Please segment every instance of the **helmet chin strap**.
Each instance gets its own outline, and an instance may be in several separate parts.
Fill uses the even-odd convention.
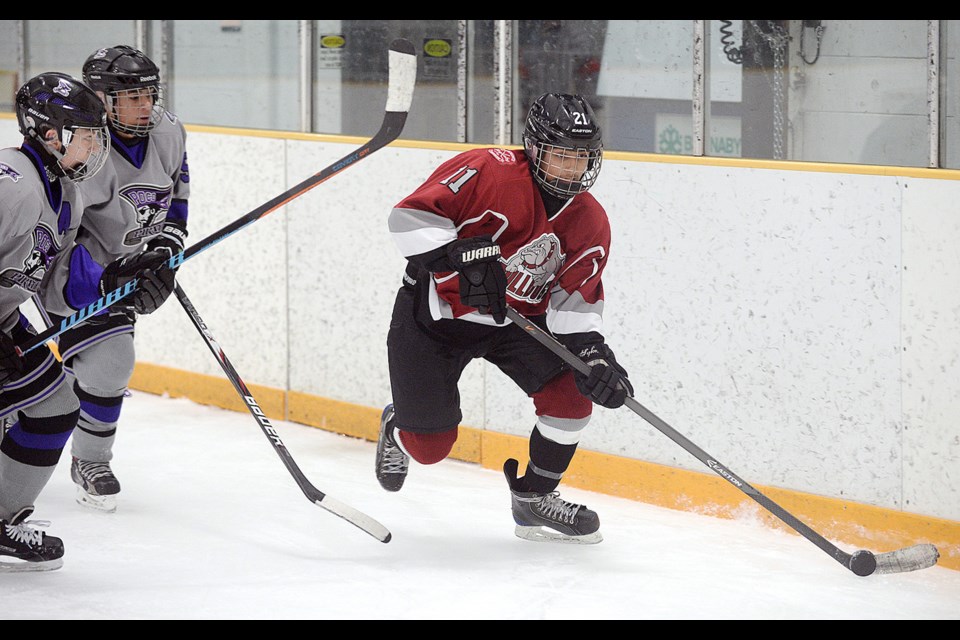
[[[46,166],[47,170],[53,170],[54,175],[62,177],[67,176],[67,171],[61,164],[65,157],[65,153],[57,149],[48,142],[38,131],[34,126],[27,130],[29,136],[40,144],[45,151],[51,155],[56,162],[56,170]]]
[[[43,136],[39,135],[35,128],[30,130],[30,131],[34,138],[38,140],[48,152],[56,158],[58,162],[64,160],[65,154],[56,148]]]

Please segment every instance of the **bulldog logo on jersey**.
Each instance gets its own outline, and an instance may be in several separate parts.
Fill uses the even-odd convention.
[[[0,275],[0,287],[11,287],[18,286],[32,293],[38,292],[46,269],[50,264],[59,250],[50,231],[41,225],[34,229],[34,246],[30,254],[23,262],[23,270],[8,269]]]
[[[553,234],[545,234],[520,249],[506,263],[504,268],[507,276],[507,291],[515,298],[526,300],[534,304],[543,300],[556,276],[565,262],[565,256],[562,252],[558,238]]]
[[[7,164],[0,163],[0,179],[6,178],[10,178],[14,183],[18,182],[22,175]]]
[[[170,187],[161,188],[149,185],[132,185],[120,190],[119,196],[133,207],[136,213],[137,222],[141,227],[127,233],[124,238],[124,246],[136,246],[161,232],[166,213],[169,209],[172,190]]]

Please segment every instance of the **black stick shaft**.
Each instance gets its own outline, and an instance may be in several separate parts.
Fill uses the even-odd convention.
[[[311,501],[343,518],[382,542],[388,542],[391,538],[390,532],[381,524],[370,517],[343,504],[332,500],[309,481],[298,466],[282,441],[279,435],[235,369],[180,285],[176,282],[174,291],[182,307],[187,314],[226,375],[291,475],[306,497]]]
[[[724,479],[747,495],[844,566],[849,569],[852,556],[837,547],[728,469],[629,395],[624,404],[657,429],[694,456]],[[508,307],[506,316],[571,366],[582,374],[590,375],[590,367],[547,332],[520,314],[513,307]]]

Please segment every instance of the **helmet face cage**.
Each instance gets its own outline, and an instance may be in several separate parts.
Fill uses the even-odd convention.
[[[134,136],[140,137],[145,136],[158,125],[163,114],[163,97],[162,88],[157,84],[141,88],[117,90],[105,94],[106,103],[111,124],[114,130]],[[149,117],[145,119],[141,116],[142,107],[139,106],[144,99],[149,99],[151,103]]]
[[[566,94],[544,94],[531,105],[523,135],[525,150],[535,178],[545,191],[562,198],[568,198],[590,189],[596,181],[601,167],[603,150],[601,132],[591,107],[581,96]]]
[[[109,156],[110,146],[108,132],[106,127],[98,128],[90,128],[78,127],[74,130],[64,129],[64,157],[69,153],[71,144],[81,145],[81,147],[89,145],[90,150],[86,160],[72,167],[68,168],[61,166],[67,176],[74,182],[81,182],[93,176],[103,168]],[[93,134],[85,139],[83,135],[77,136],[81,132],[88,130]]]
[[[24,136],[39,141],[57,161],[58,166],[65,176],[75,181],[81,181],[92,176],[102,168],[108,156],[109,148],[105,107],[99,97],[88,87],[66,74],[54,72],[47,72],[32,78],[18,90],[16,98],[16,110],[20,131]],[[88,154],[83,162],[68,168],[63,165],[64,160],[71,150],[76,150],[75,155]],[[51,130],[55,131],[63,148],[58,149],[47,141],[46,134]]]
[[[602,162],[602,146],[592,149],[566,147],[539,142],[527,138],[525,148],[535,177],[546,191],[558,197],[568,198],[587,191],[592,187],[598,177]],[[582,172],[578,171],[570,172],[575,167],[585,166]]]
[[[102,92],[107,108],[112,128],[120,133],[135,136],[145,136],[157,126],[163,115],[163,92],[159,79],[159,69],[145,54],[125,44],[97,50],[85,62],[83,68],[84,81],[96,91]],[[148,104],[149,110],[144,109]]]

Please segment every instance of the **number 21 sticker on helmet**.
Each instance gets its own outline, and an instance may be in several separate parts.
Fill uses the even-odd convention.
[[[549,93],[541,96],[534,102],[529,111],[523,135],[524,148],[536,181],[549,193],[560,198],[568,198],[591,189],[599,174],[603,151],[601,131],[592,108],[582,96],[556,93]]]

